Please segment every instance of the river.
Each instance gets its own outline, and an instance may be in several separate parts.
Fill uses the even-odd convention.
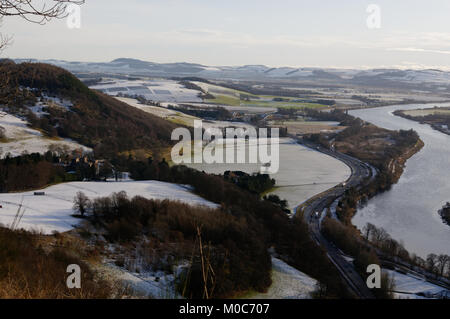
[[[391,113],[397,109],[405,110],[423,108],[430,108],[436,106],[450,106],[447,104],[425,104],[401,105],[350,111],[350,114],[380,127],[397,130],[402,129],[413,129],[418,132],[425,145],[423,149],[408,160],[403,174],[397,184],[393,185],[392,189],[377,196],[370,200],[366,206],[358,211],[351,222],[360,229],[369,222],[379,227],[383,227],[393,238],[403,243],[406,249],[422,257],[430,253],[450,255],[450,226],[444,224],[437,211],[450,199],[450,136],[434,130],[430,126],[395,116]]]

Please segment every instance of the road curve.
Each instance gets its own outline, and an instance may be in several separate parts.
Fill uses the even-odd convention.
[[[340,160],[350,167],[351,171],[351,175],[344,185],[340,185],[330,189],[314,197],[302,205],[304,220],[308,223],[312,238],[327,251],[327,255],[331,261],[336,267],[345,282],[353,293],[360,298],[365,299],[374,299],[375,297],[367,286],[365,282],[354,268],[353,264],[345,259],[338,248],[324,237],[320,231],[321,223],[321,218],[316,217],[316,211],[320,214],[337,199],[343,196],[346,190],[353,187],[358,188],[364,183],[368,183],[371,179],[375,177],[376,171],[373,167],[354,158],[347,155],[306,142],[301,143],[306,146],[333,157]]]

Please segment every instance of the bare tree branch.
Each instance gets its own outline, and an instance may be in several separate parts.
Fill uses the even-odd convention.
[[[19,16],[30,22],[42,24],[55,18],[63,18],[67,16],[66,10],[68,4],[73,4],[80,5],[84,3],[84,0],[0,0],[0,17]]]
[[[7,47],[12,44],[12,37],[8,36],[6,36],[0,33],[0,53]],[[1,25],[1,17],[0,19],[0,27]]]
[[[0,0],[0,25],[3,18],[6,17],[18,16],[30,22],[40,24],[44,24],[52,19],[59,19],[67,17],[67,6],[70,4],[80,5],[84,4],[85,0]],[[2,35],[0,32],[0,53],[8,46],[12,43],[12,38],[8,36]]]

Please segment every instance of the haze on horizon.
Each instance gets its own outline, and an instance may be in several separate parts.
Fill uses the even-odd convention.
[[[448,17],[450,2],[443,0],[422,1],[418,0],[400,0],[396,1],[380,0],[349,0],[344,3],[331,0],[316,1],[292,0],[269,1],[265,0],[228,1],[208,0],[129,0],[125,1],[87,0],[81,9],[81,29],[69,29],[65,20],[52,21],[43,26],[31,24],[19,18],[5,18],[0,29],[3,34],[13,36],[13,44],[2,53],[1,57],[18,58],[56,59],[72,61],[92,61],[105,62],[121,57],[135,58],[155,62],[189,62],[207,65],[229,65],[262,64],[270,66],[306,66],[352,68],[396,67],[401,68],[437,68],[450,71],[450,21]],[[369,14],[366,10],[369,4],[377,4],[381,10],[381,28],[371,28],[366,25]]]

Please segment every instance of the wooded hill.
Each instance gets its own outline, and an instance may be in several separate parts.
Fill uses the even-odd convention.
[[[58,136],[72,139],[95,150],[96,156],[107,157],[118,153],[137,149],[154,150],[170,145],[170,139],[171,131],[175,128],[174,124],[123,103],[113,98],[96,91],[91,90],[67,70],[51,65],[38,63],[26,63],[16,64],[11,61],[2,61],[0,65],[0,74],[2,79],[0,85],[0,105],[5,105],[11,110],[25,115],[33,127],[40,129],[50,136]],[[69,100],[74,104],[69,111],[62,108],[46,108],[47,115],[39,118],[25,107],[32,106],[43,94]]]

